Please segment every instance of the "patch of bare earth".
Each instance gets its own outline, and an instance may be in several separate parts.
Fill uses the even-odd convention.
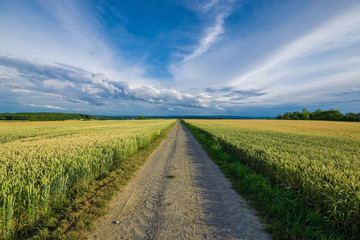
[[[193,138],[191,134],[180,122],[173,128],[168,137],[150,157],[146,164],[141,168],[130,182],[111,202],[108,209],[109,214],[99,220],[96,224],[96,229],[86,235],[90,239],[219,239],[270,239],[269,235],[263,231],[263,225],[248,207],[246,203],[231,187],[230,183],[204,151],[198,142]]]

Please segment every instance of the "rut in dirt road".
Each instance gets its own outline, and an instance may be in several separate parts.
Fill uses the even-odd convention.
[[[192,136],[188,129],[178,122],[167,138],[151,156],[145,165],[140,169],[132,180],[111,202],[108,210],[109,214],[99,220],[94,231],[88,234],[89,239],[218,239],[271,239],[264,231],[262,224],[247,206],[246,202],[232,189],[230,184],[218,168],[207,155],[196,140]]]

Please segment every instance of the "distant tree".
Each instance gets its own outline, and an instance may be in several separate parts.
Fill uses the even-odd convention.
[[[358,121],[359,118],[358,118],[357,114],[350,112],[351,113],[346,113],[343,119],[345,121],[354,121],[352,122]]]
[[[83,120],[98,119],[94,116],[93,116],[85,114],[62,113],[51,113],[41,112],[39,113],[4,113],[0,114],[0,118],[4,118],[7,120],[19,120],[40,121],[55,121],[74,120]]]
[[[294,111],[292,114],[291,119],[295,119],[296,120],[301,119],[302,115],[303,114],[298,111]]]
[[[331,109],[332,110],[324,111],[322,112],[321,117],[322,119],[320,120],[327,120],[338,121],[342,120],[344,116],[341,112],[337,110]]]
[[[310,113],[307,108],[303,108],[302,110],[301,117],[302,120],[309,120],[310,118]]]
[[[347,121],[360,122],[360,113],[356,114],[351,112],[344,115],[338,110],[332,109],[325,111],[323,111],[319,109],[311,113],[306,108],[302,108],[302,112],[296,111],[292,112],[286,112],[283,116],[281,115],[278,116],[277,119],[283,119],[300,120],[298,119],[305,120],[317,120],[336,121]]]
[[[283,117],[283,119],[290,120],[292,115],[292,113],[290,112],[286,112]]]
[[[291,120],[298,120],[301,118],[297,115],[299,114],[292,114],[290,117]]]
[[[139,116],[138,117],[139,120],[144,120],[145,118],[145,117],[141,115]]]
[[[311,113],[310,115],[310,119],[315,120],[321,120],[320,117],[321,119],[322,110],[318,109],[317,110]]]

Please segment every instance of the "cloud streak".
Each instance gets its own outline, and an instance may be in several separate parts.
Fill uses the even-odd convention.
[[[242,103],[245,101],[251,101],[251,100],[267,94],[267,93],[268,92],[257,89],[238,89],[237,87],[231,86],[227,86],[229,87],[213,88],[206,88],[205,90],[207,94],[211,96],[211,99],[219,105],[224,106],[232,106],[236,104]]]
[[[208,51],[213,44],[215,44],[221,34],[225,31],[224,27],[225,19],[231,14],[232,10],[231,11],[232,5],[232,1],[225,1],[225,3],[221,2],[218,0],[213,0],[201,6],[200,8],[203,13],[207,13],[211,8],[219,8],[218,12],[215,13],[216,18],[214,24],[210,27],[208,27],[203,35],[194,51],[190,54],[184,57],[180,64],[185,63],[191,60],[200,56]]]
[[[28,104],[29,106],[39,108],[55,109],[56,110],[66,110],[66,108],[61,107],[57,106],[47,105],[40,105],[32,104]]]
[[[206,3],[201,5],[200,7],[201,11],[206,13],[207,12],[215,5],[220,1],[218,0],[212,0]]]
[[[354,44],[359,44],[360,40],[360,19],[358,15],[360,7],[358,6],[346,12],[326,23],[309,33],[281,48],[274,53],[260,65],[258,66],[252,71],[242,75],[232,82],[232,84],[242,84],[248,82],[254,82],[254,78],[259,79],[267,79],[265,75],[273,75],[274,71],[278,71],[280,69],[287,69],[286,65],[290,65],[293,62],[305,59],[309,62],[313,61],[308,57],[315,57],[333,51],[338,51]],[[318,62],[316,65],[321,68],[321,66]],[[294,70],[293,66],[291,69]]]
[[[184,63],[189,61],[201,55],[207,51],[211,46],[214,42],[215,43],[219,35],[224,32],[223,26],[224,22],[225,14],[221,14],[217,16],[215,23],[215,25],[207,29],[205,36],[200,40],[199,45],[194,51],[194,52],[189,55],[184,57],[183,61],[180,63]]]

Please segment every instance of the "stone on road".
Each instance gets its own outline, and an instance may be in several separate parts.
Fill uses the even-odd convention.
[[[264,232],[262,224],[245,202],[231,187],[230,183],[204,151],[201,146],[184,126],[178,122],[167,138],[151,156],[125,188],[115,196],[109,205],[108,214],[100,219],[96,224],[96,229],[87,235],[89,239],[217,239],[270,239],[269,235]]]

